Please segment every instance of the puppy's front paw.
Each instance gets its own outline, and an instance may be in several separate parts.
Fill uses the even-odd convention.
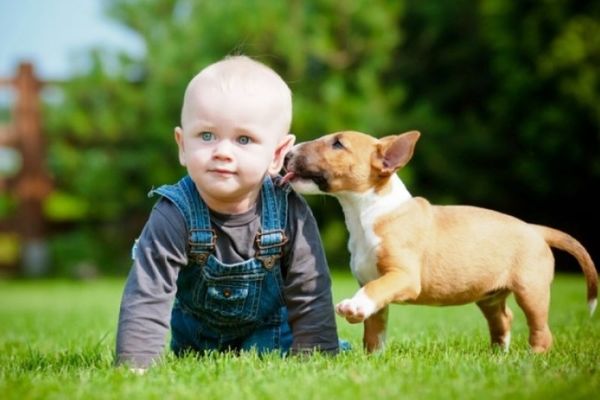
[[[342,300],[336,307],[336,312],[350,323],[358,323],[363,321],[375,312],[375,303],[359,291],[359,293],[351,299]]]
[[[344,299],[338,304],[337,304],[335,309],[337,314],[345,318],[348,322],[352,323],[356,323],[361,322],[365,319],[364,315],[359,314],[358,307],[353,301],[352,299]]]

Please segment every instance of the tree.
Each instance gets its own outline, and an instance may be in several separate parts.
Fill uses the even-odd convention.
[[[404,114],[406,122],[425,131],[413,162],[418,190],[439,202],[460,202],[486,206],[510,213],[529,221],[555,226],[572,234],[583,242],[595,259],[600,259],[600,243],[594,229],[600,221],[595,210],[595,199],[588,193],[600,180],[600,38],[600,5],[592,2],[545,1],[541,2],[515,2],[499,0],[447,2],[409,2],[400,22],[408,38],[396,51],[392,76],[401,79],[408,88],[407,100],[398,111]]]
[[[400,174],[412,192],[440,203],[467,203],[494,208],[534,222],[555,226],[577,236],[598,260],[600,244],[594,232],[599,222],[593,197],[588,193],[600,179],[600,38],[600,5],[593,2],[545,1],[541,2],[515,2],[507,0],[436,2],[386,0],[342,2],[326,0],[275,2],[268,0],[195,1],[189,0],[113,0],[108,10],[114,19],[138,33],[146,43],[147,54],[141,59],[98,51],[91,52],[91,70],[65,84],[63,101],[48,108],[48,129],[52,143],[51,162],[59,192],[50,213],[74,224],[75,229],[56,236],[55,247],[63,263],[85,258],[123,269],[128,248],[140,230],[154,200],[147,199],[144,194],[153,186],[176,181],[185,171],[178,165],[172,129],[178,124],[182,97],[187,82],[203,67],[229,54],[245,53],[275,68],[288,82],[294,94],[294,132],[300,141],[338,130],[360,130],[379,136],[416,129],[423,133],[412,162]],[[312,197],[310,201],[321,228],[329,258],[333,265],[346,264],[346,234],[339,208],[333,199]]]
[[[401,9],[396,2],[380,1],[341,3],[328,0],[279,2],[265,0],[212,2],[161,0],[112,1],[109,12],[114,18],[141,35],[146,44],[147,54],[143,59],[135,60],[123,55],[111,55],[98,51],[92,54],[92,70],[66,84],[59,113],[51,111],[52,165],[59,187],[76,206],[77,231],[69,234],[69,241],[58,235],[56,249],[63,254],[75,253],[74,259],[89,258],[106,265],[123,264],[125,259],[109,260],[116,254],[124,255],[148,214],[151,203],[144,195],[152,186],[174,182],[184,173],[177,160],[172,128],[178,125],[183,92],[188,82],[201,68],[230,54],[247,54],[271,66],[287,80],[294,94],[294,115],[293,132],[302,141],[330,131],[351,128],[377,132],[390,131],[394,120],[392,108],[402,95],[401,87],[391,92],[385,87],[384,72],[389,66],[394,48],[401,38],[395,21]],[[345,231],[336,203],[311,198],[334,262],[341,263],[346,259]],[[119,68],[108,72],[106,58]],[[64,202],[54,209],[66,215]],[[72,250],[64,249],[66,243],[74,243]],[[336,207],[334,214],[324,208]]]

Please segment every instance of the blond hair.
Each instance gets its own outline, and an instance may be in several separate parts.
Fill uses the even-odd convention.
[[[186,89],[184,97],[184,102],[181,113],[182,125],[186,114],[194,112],[190,109],[190,98],[194,93],[194,88],[200,84],[208,84],[224,93],[236,91],[241,91],[245,95],[255,97],[257,101],[263,101],[266,107],[272,108],[274,114],[281,124],[281,136],[289,133],[292,117],[292,97],[291,90],[281,76],[269,67],[247,56],[228,56],[222,60],[209,65],[203,69],[191,80]]]

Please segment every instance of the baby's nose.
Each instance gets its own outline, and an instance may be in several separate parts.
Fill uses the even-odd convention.
[[[217,144],[214,149],[214,156],[220,158],[230,158],[232,154],[232,145],[229,140],[220,140]]]

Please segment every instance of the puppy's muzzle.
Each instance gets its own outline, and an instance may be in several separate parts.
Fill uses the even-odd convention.
[[[293,183],[300,180],[308,180],[314,182],[322,192],[327,192],[329,186],[325,172],[317,170],[309,167],[305,156],[297,154],[293,151],[290,151],[284,158],[284,163],[283,167],[285,173],[282,179],[283,183],[288,182]]]

